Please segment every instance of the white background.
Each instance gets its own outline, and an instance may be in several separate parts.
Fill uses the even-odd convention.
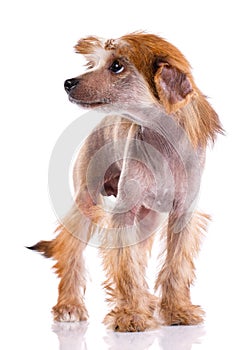
[[[248,294],[248,197],[248,138],[248,63],[249,59],[248,40],[248,5],[246,1],[188,0],[140,2],[132,1],[80,1],[44,0],[39,2],[25,0],[4,2],[0,8],[1,62],[0,66],[1,112],[1,212],[1,299],[1,348],[10,349],[59,349],[59,335],[61,349],[191,349],[198,349],[249,348],[248,333]],[[210,102],[218,113],[226,131],[226,137],[220,136],[214,148],[209,152],[201,191],[200,208],[213,216],[197,265],[197,280],[192,290],[193,302],[201,304],[207,313],[205,325],[198,327],[165,327],[160,330],[143,334],[118,334],[106,331],[101,322],[106,310],[101,285],[100,265],[95,248],[90,248],[87,254],[90,274],[87,301],[90,316],[89,325],[57,326],[53,333],[50,309],[56,303],[58,281],[50,269],[53,263],[23,248],[42,239],[51,239],[56,222],[47,191],[47,174],[50,155],[57,138],[70,123],[82,114],[81,110],[69,103],[63,88],[63,80],[80,74],[82,67],[81,57],[73,53],[73,46],[80,37],[93,34],[108,38],[118,37],[128,32],[141,29],[161,35],[178,47],[190,61],[197,84],[206,95],[210,97]],[[150,273],[149,277],[152,282],[155,276]]]

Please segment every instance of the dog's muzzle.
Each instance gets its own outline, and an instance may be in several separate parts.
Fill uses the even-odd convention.
[[[79,81],[78,79],[74,78],[70,79],[69,79],[64,82],[64,87],[66,92],[69,93],[78,85]]]

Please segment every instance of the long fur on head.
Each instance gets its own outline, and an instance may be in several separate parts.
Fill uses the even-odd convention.
[[[159,99],[165,108],[166,112],[173,114],[187,133],[194,147],[201,146],[206,146],[209,139],[214,141],[216,133],[222,133],[222,128],[218,116],[196,85],[193,78],[190,65],[182,53],[173,45],[158,36],[150,34],[138,33],[124,36],[120,39],[128,44],[122,48],[121,52],[125,49],[125,53],[143,75],[154,93]]]

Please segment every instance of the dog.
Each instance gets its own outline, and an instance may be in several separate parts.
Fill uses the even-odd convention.
[[[65,81],[64,86],[70,101],[84,108],[99,110],[107,115],[85,141],[80,151],[74,167],[75,204],[56,229],[57,236],[50,241],[41,241],[29,248],[55,260],[55,270],[60,279],[58,302],[53,308],[54,320],[64,322],[86,320],[88,315],[84,302],[84,294],[86,287],[86,274],[83,256],[83,251],[97,233],[106,279],[104,286],[113,307],[104,319],[104,323],[113,330],[123,332],[135,332],[153,328],[159,325],[195,325],[203,322],[204,312],[200,306],[192,305],[190,294],[190,287],[195,277],[194,259],[199,251],[202,236],[207,227],[210,217],[195,210],[201,174],[205,163],[205,151],[209,141],[214,142],[218,133],[224,132],[217,114],[195,84],[188,61],[177,48],[159,36],[142,32],[135,32],[116,39],[106,40],[92,36],[80,40],[75,47],[77,53],[82,54],[86,60],[86,71],[80,76]],[[149,292],[145,275],[148,257],[156,231],[160,232],[163,262],[155,284],[155,290],[160,292],[157,297]]]

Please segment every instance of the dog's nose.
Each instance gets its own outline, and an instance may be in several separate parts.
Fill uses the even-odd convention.
[[[79,81],[78,79],[74,78],[70,79],[69,79],[64,82],[64,87],[67,93],[68,93],[74,88],[78,85]]]

